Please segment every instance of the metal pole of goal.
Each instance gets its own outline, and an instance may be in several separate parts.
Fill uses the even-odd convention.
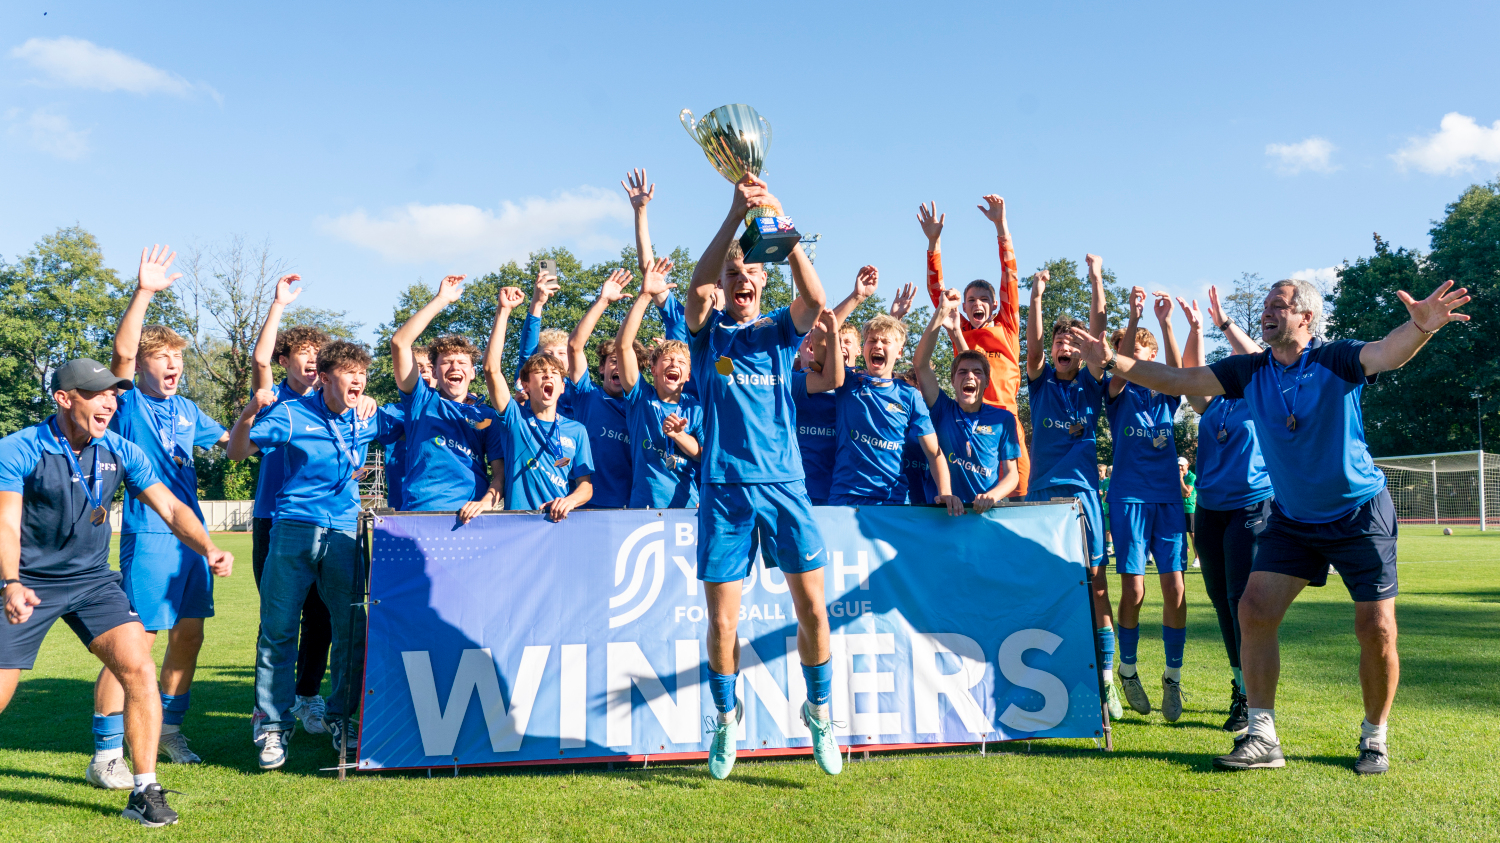
[[[1433,495],[1434,501],[1434,523],[1439,524],[1438,503],[1438,473],[1435,459],[1431,460],[1432,470]]]
[[[1485,473],[1484,453],[1482,449],[1477,453],[1478,467],[1479,527],[1481,531],[1486,531],[1485,485],[1484,471]]]

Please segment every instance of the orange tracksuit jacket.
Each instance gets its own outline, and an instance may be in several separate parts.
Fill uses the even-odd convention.
[[[1016,259],[1012,245],[1007,239],[997,238],[1002,269],[1002,279],[998,289],[999,297],[994,318],[988,326],[974,327],[961,315],[962,333],[969,347],[985,353],[990,365],[990,380],[984,396],[985,403],[1008,410],[1017,417],[1018,461],[1019,483],[1012,497],[1022,497],[1028,492],[1029,456],[1018,412],[1017,398],[1021,380],[1021,367],[1019,340],[1019,300]],[[928,251],[927,256],[927,286],[934,305],[938,305],[944,287],[940,252]]]

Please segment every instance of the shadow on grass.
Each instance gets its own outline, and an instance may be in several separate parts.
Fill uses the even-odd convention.
[[[37,779],[42,779],[70,785],[83,782],[82,775],[72,776],[60,775],[41,771],[12,768],[0,768],[0,778]]]
[[[95,803],[53,796],[26,791],[0,789],[0,802],[45,804],[63,808],[71,808],[116,818],[120,813],[120,808],[104,806]]]

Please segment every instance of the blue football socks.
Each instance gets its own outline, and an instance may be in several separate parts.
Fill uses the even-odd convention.
[[[1175,680],[1180,680],[1180,673],[1183,663],[1186,634],[1186,628],[1179,629],[1163,625],[1162,630],[1162,636],[1165,652],[1167,676]]]
[[[1106,626],[1095,630],[1097,648],[1100,653],[1100,670],[1106,682],[1111,680],[1115,651],[1115,635],[1112,627]]]
[[[832,675],[831,658],[821,664],[815,666],[801,665],[807,687],[808,701],[815,706],[821,706],[828,705],[831,699],[831,691]]]
[[[709,669],[709,680],[711,695],[717,709],[720,713],[727,713],[733,711],[735,707],[735,690],[738,674],[720,674]]]
[[[191,691],[178,695],[162,693],[161,697],[163,708],[162,722],[164,726],[180,726],[183,722],[190,703]]]
[[[1139,640],[1139,627],[1128,627],[1121,625],[1117,629],[1120,665],[1120,673],[1122,677],[1134,676],[1136,672],[1137,653]]]
[[[92,727],[96,753],[111,750],[122,750],[123,746],[124,722],[123,712],[106,715],[94,714]]]

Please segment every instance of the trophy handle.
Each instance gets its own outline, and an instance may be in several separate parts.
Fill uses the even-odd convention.
[[[763,131],[764,137],[764,143],[761,152],[763,157],[768,153],[772,138],[772,130],[770,125],[766,118],[757,113],[757,118]]]
[[[683,126],[690,136],[697,140],[697,136],[695,128],[695,119],[690,109],[685,108],[679,113],[679,118]]]

